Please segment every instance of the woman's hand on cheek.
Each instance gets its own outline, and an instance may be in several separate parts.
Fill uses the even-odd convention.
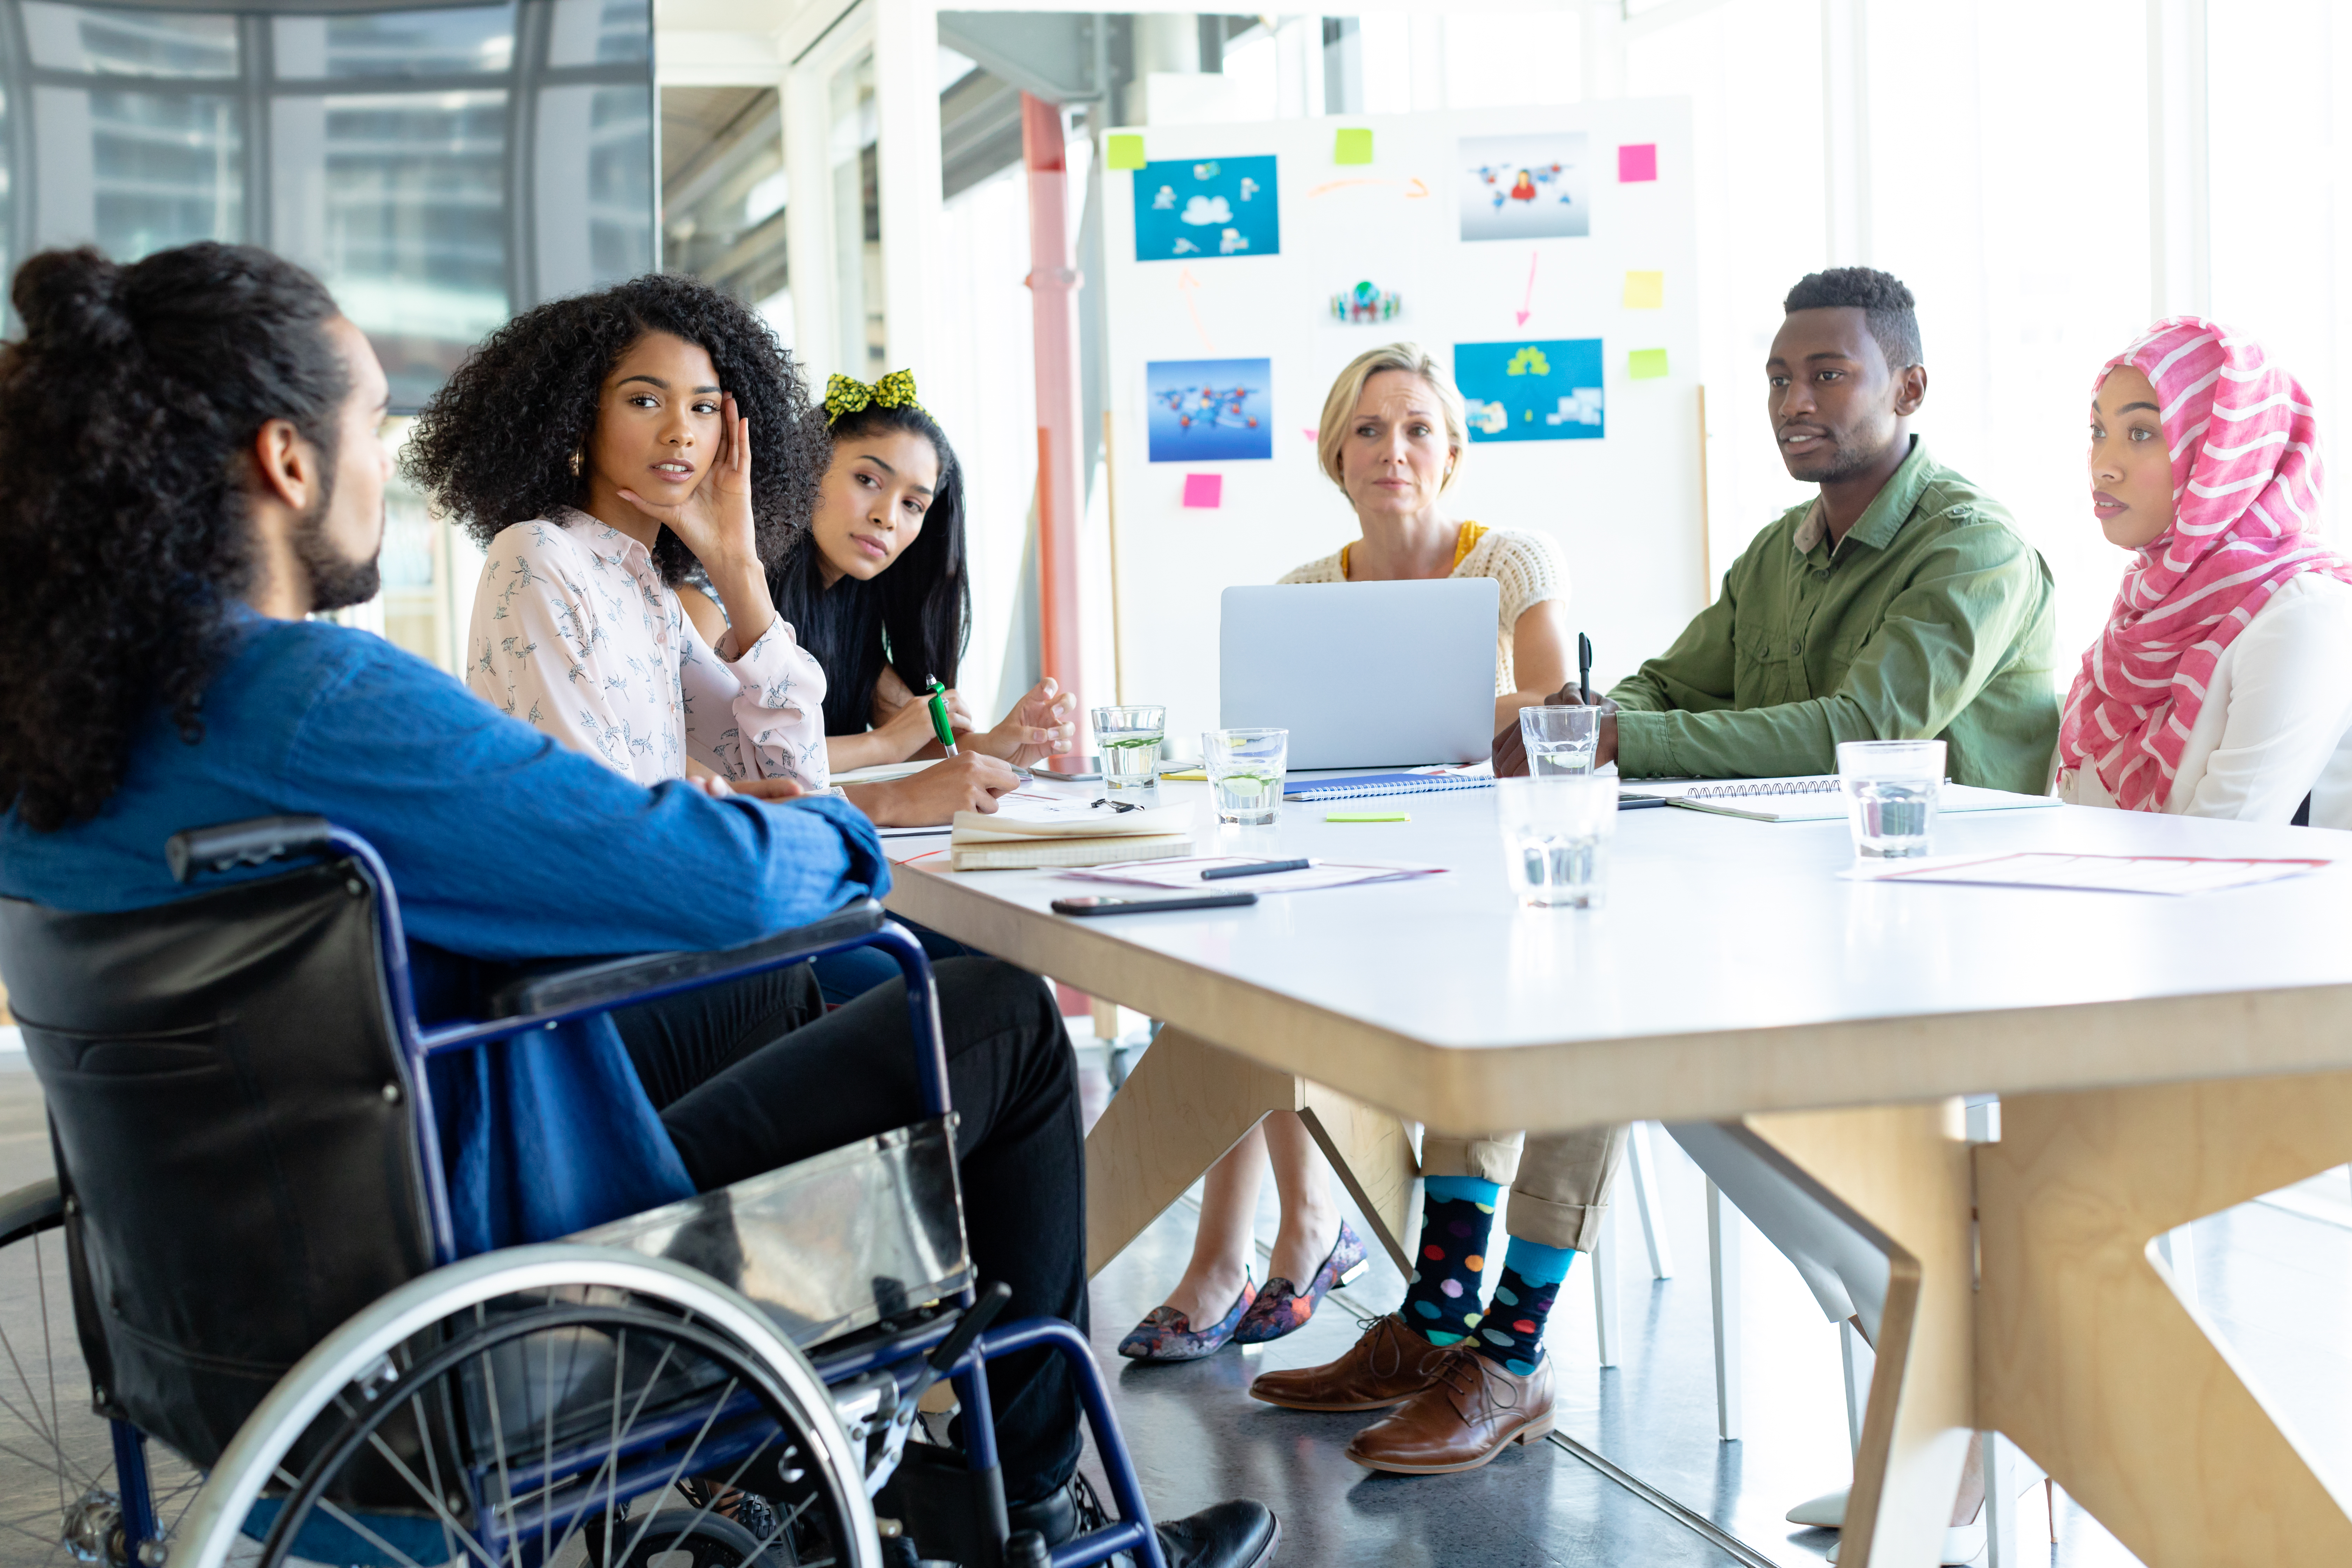
[[[719,448],[691,495],[679,504],[658,504],[628,489],[619,489],[619,496],[645,515],[668,527],[709,571],[717,572],[730,564],[757,564],[757,547],[750,477],[751,458],[748,417],[740,416],[731,393],[723,397]]]

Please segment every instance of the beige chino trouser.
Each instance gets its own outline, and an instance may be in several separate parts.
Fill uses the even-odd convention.
[[[1421,1162],[1423,1176],[1471,1176],[1508,1186],[1510,1194],[1504,1223],[1507,1235],[1544,1246],[1590,1252],[1597,1242],[1613,1184],[1623,1162],[1629,1129],[1622,1124],[1531,1136],[1520,1132],[1468,1139],[1425,1134]]]

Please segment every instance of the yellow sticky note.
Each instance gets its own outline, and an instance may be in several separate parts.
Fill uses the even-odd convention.
[[[1113,134],[1107,139],[1106,167],[1111,171],[1142,170],[1146,163],[1143,136],[1135,134]]]
[[[1628,355],[1627,373],[1629,379],[1636,380],[1665,378],[1669,374],[1667,352],[1662,348],[1630,351]]]
[[[1336,131],[1333,162],[1337,164],[1347,165],[1370,164],[1373,161],[1373,133],[1370,129],[1342,128]]]
[[[1632,309],[1661,309],[1664,301],[1664,271],[1640,271],[1629,270],[1624,277],[1622,301],[1624,307]]]

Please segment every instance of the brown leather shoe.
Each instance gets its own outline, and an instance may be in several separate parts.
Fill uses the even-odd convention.
[[[1346,1450],[1347,1458],[1370,1469],[1404,1474],[1436,1474],[1473,1469],[1486,1464],[1512,1442],[1526,1443],[1548,1435],[1554,1427],[1551,1360],[1547,1354],[1528,1375],[1515,1374],[1466,1343],[1451,1349],[1433,1371],[1431,1385],[1356,1436]]]
[[[1437,1367],[1449,1354],[1392,1314],[1370,1321],[1357,1342],[1339,1359],[1320,1366],[1266,1372],[1253,1381],[1248,1393],[1256,1400],[1292,1409],[1324,1412],[1356,1412],[1383,1409],[1404,1401],[1430,1385]]]

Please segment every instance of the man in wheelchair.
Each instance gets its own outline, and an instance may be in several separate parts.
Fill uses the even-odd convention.
[[[310,274],[259,249],[200,244],[119,268],[92,250],[37,254],[17,270],[12,296],[26,332],[0,362],[0,896],[67,911],[142,910],[192,893],[166,865],[165,841],[184,829],[285,814],[317,815],[375,845],[397,890],[421,1017],[458,1014],[517,970],[566,957],[738,947],[887,891],[890,872],[869,822],[840,799],[677,779],[648,790],[479,701],[463,685],[377,637],[309,617],[374,596],[384,523],[386,378],[367,340]],[[905,987],[895,983],[826,1014],[804,963],[452,1058],[433,1058],[430,1081],[460,1255],[563,1236],[901,1127],[921,1114]],[[971,1255],[976,1276],[1011,1288],[1006,1315],[1087,1321],[1082,1130],[1071,1052],[1046,986],[1001,962],[959,957],[935,971]],[[1061,1360],[1041,1349],[989,1363],[998,1452],[1012,1524],[1059,1544],[1087,1521],[1072,1482],[1081,1446],[1077,1394]],[[1263,1504],[1234,1500],[1157,1530],[1171,1567],[1251,1568],[1272,1560],[1279,1527]],[[202,1191],[158,1195],[202,1223]]]

